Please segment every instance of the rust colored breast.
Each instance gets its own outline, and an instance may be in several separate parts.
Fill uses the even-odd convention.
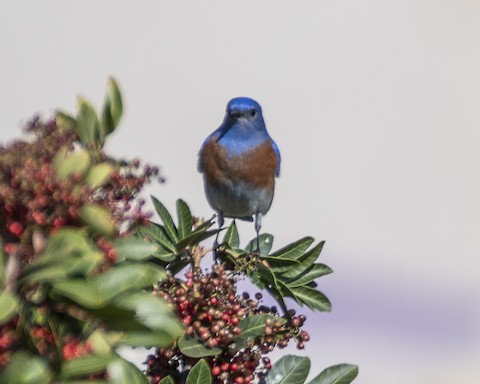
[[[249,185],[256,188],[266,188],[273,191],[274,185],[274,175],[277,164],[277,157],[269,140],[239,156],[229,156],[227,150],[220,144],[215,139],[211,139],[204,147],[200,155],[201,165],[208,183],[214,186],[220,186],[226,183],[244,182]]]

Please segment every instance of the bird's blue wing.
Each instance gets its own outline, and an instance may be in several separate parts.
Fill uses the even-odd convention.
[[[279,177],[280,173],[281,157],[280,152],[276,144],[272,139],[272,146],[274,150],[277,159],[277,163],[275,171],[275,177]]]

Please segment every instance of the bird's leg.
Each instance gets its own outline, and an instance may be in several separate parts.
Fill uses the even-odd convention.
[[[213,246],[214,251],[213,254],[215,265],[217,262],[217,249],[219,245],[218,240],[220,231],[216,235]],[[223,227],[224,223],[224,217],[223,212],[219,212],[217,213],[218,221],[218,226],[220,230]]]
[[[257,251],[260,255],[260,246],[259,233],[261,228],[261,224],[262,214],[260,213],[256,213],[255,218],[255,226],[257,245]]]

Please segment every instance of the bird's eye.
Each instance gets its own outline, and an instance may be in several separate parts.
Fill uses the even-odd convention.
[[[255,109],[251,109],[253,110],[250,110],[250,115],[251,117],[255,117],[257,112]]]

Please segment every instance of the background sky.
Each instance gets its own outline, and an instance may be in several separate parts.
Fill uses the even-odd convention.
[[[221,124],[228,99],[247,95],[259,101],[270,133],[282,152],[283,161],[273,206],[263,222],[263,230],[274,235],[277,248],[308,234],[327,242],[320,260],[336,271],[319,281],[319,288],[332,300],[332,314],[306,312],[312,339],[301,354],[310,355],[314,374],[329,365],[347,361],[361,366],[357,384],[458,384],[479,383],[480,339],[480,238],[480,2],[474,0],[256,1],[83,1],[21,1],[0,3],[0,140],[4,142],[19,135],[21,124],[37,111],[47,117],[57,106],[74,112],[76,94],[82,94],[100,106],[107,77],[114,74],[123,89],[126,113],[120,127],[107,146],[110,153],[160,164],[167,183],[151,191],[171,209],[179,196],[186,200],[196,215],[208,217],[212,214],[204,196],[202,179],[196,170],[197,152],[205,137]],[[251,225],[240,226],[244,243],[255,234]]]

